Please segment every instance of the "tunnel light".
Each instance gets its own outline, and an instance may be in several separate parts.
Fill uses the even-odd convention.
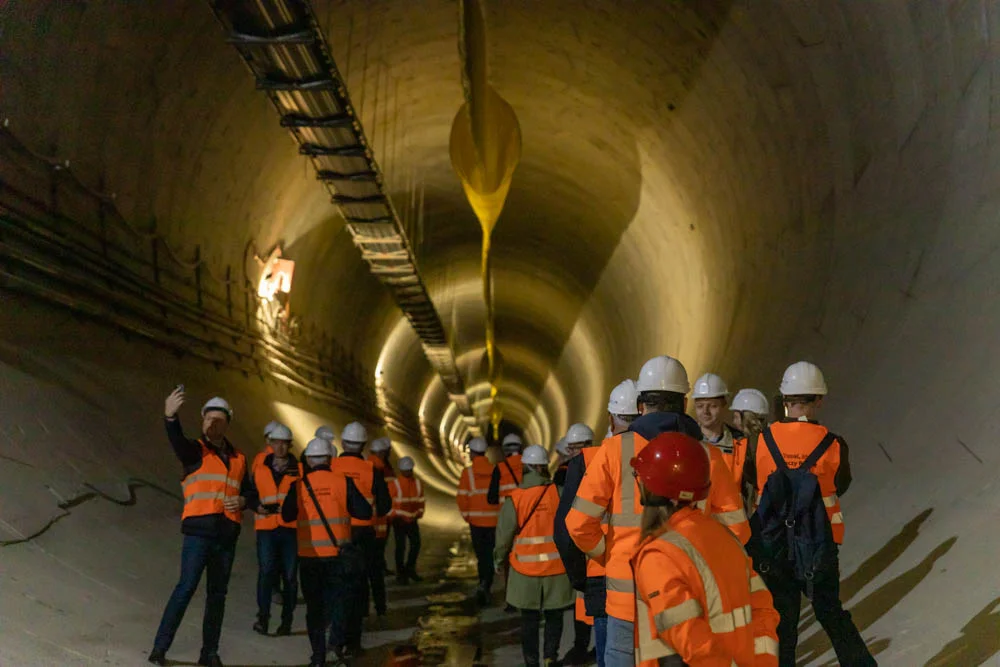
[[[294,272],[295,261],[281,258],[281,250],[279,246],[271,254],[268,260],[264,262],[258,286],[258,296],[268,301],[272,301],[278,292],[290,294]]]

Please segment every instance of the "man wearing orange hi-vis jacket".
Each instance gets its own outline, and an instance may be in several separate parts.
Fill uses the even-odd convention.
[[[420,582],[424,580],[416,572],[416,564],[421,546],[421,540],[418,522],[425,514],[425,498],[421,481],[414,476],[414,460],[407,456],[399,460],[398,468],[400,474],[390,480],[389,486],[392,497],[392,511],[390,515],[394,531],[397,581],[404,585],[411,581]],[[406,554],[406,544],[409,540],[409,552]]]
[[[606,593],[607,633],[605,651],[605,665],[615,667],[633,664],[634,587],[628,560],[638,542],[641,509],[629,462],[651,439],[664,432],[683,432],[701,441],[702,433],[697,423],[685,413],[686,395],[690,388],[686,370],[678,360],[667,356],[658,356],[645,363],[637,380],[639,418],[632,422],[628,430],[605,441],[587,468],[572,507],[566,518],[566,527],[574,543],[591,558],[606,565]],[[705,502],[704,510],[732,530],[747,533],[740,536],[742,542],[749,538],[749,530],[740,530],[746,525],[741,496],[723,460],[712,458],[712,490]]]
[[[499,511],[499,507],[488,502],[487,496],[493,471],[493,466],[485,455],[487,448],[486,440],[478,436],[469,441],[468,446],[471,462],[462,472],[456,499],[462,517],[469,524],[474,551],[477,559],[478,583],[476,598],[480,605],[489,604],[494,577],[493,554],[495,543],[495,533]]]
[[[778,645],[776,630],[779,619],[766,585],[753,569],[751,561],[734,535],[698,509],[696,503],[709,495],[711,462],[701,443],[683,433],[663,433],[649,442],[630,462],[638,484],[642,511],[640,543],[631,561],[636,591],[635,664],[644,667],[680,666],[701,667],[728,667],[732,666],[777,667]]]

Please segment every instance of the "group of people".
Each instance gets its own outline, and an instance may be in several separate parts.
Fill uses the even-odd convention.
[[[472,464],[463,471],[457,497],[460,512],[469,524],[479,565],[478,599],[488,604],[495,572],[507,569],[505,601],[522,614],[522,648],[525,665],[583,665],[595,658],[600,667],[794,665],[802,594],[810,600],[841,664],[861,667],[877,664],[839,598],[839,549],[845,534],[839,499],[852,483],[847,443],[816,420],[828,388],[819,367],[804,361],[789,366],[781,380],[781,417],[770,419],[767,397],[757,389],[743,389],[731,398],[722,377],[708,373],[691,385],[680,361],[661,355],[644,364],[636,380],[625,380],[610,393],[607,436],[596,444],[591,428],[575,423],[557,444],[558,468],[552,476],[549,452],[536,444],[523,449],[519,437],[509,434],[502,443],[504,458],[494,466],[486,457],[487,443],[478,437],[468,443]],[[575,605],[574,645],[561,661],[558,656],[564,612]],[[689,391],[695,417],[687,415]],[[592,626],[595,650],[589,653]],[[539,631],[545,623],[540,652]]]
[[[252,630],[268,636],[274,592],[281,589],[281,618],[275,636],[290,635],[300,582],[305,603],[307,632],[312,650],[310,667],[326,666],[328,656],[342,662],[361,651],[362,623],[373,604],[377,617],[387,614],[385,549],[391,525],[394,531],[397,582],[421,581],[415,569],[420,547],[419,521],[426,508],[422,484],[414,475],[414,460],[408,456],[398,460],[398,475],[389,462],[391,440],[377,437],[369,446],[366,427],[354,421],[341,431],[342,454],[337,455],[334,430],[322,425],[304,449],[301,461],[291,451],[293,435],[288,427],[273,420],[265,428],[265,446],[248,466],[247,457],[225,437],[234,414],[228,402],[216,396],[203,405],[200,438],[185,437],[177,414],[186,399],[180,386],[166,398],[164,415],[168,438],[183,467],[182,486],[183,493],[181,575],[163,613],[148,662],[166,666],[166,655],[203,574],[207,579],[201,655],[197,664],[209,667],[222,667],[219,649],[228,586],[244,511],[253,511],[258,560],[257,617]]]

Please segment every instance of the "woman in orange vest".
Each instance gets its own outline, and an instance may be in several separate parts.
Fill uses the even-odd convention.
[[[258,616],[253,630],[267,636],[273,592],[279,580],[283,583],[282,592],[282,620],[276,634],[283,637],[290,634],[297,597],[296,575],[297,571],[297,554],[295,524],[281,520],[280,508],[291,487],[298,478],[298,461],[290,452],[293,437],[289,428],[281,424],[273,424],[267,435],[267,453],[255,460],[251,476],[258,500],[249,507],[255,514],[255,529],[257,541],[258,569],[257,598]]]
[[[640,542],[631,560],[636,594],[636,623],[635,642],[636,664],[646,667],[681,664],[697,667],[732,665],[772,667],[777,665],[777,616],[771,597],[737,538],[730,531],[703,513],[695,504],[708,496],[711,483],[710,460],[699,441],[683,433],[664,433],[651,440],[630,462],[639,487],[642,508]]]
[[[301,584],[306,604],[306,624],[312,651],[310,667],[325,667],[328,648],[332,648],[339,660],[347,659],[347,614],[359,611],[349,609],[345,590],[362,583],[346,579],[340,559],[340,545],[351,542],[351,518],[371,519],[373,508],[349,476],[331,470],[330,461],[335,451],[329,441],[315,437],[304,450],[307,472],[289,491],[281,507],[281,520],[295,524]],[[331,635],[329,644],[325,641],[328,627]]]
[[[165,422],[168,438],[184,470],[182,485],[184,500],[181,528],[184,538],[181,556],[181,577],[166,606],[148,660],[152,664],[167,665],[166,656],[203,573],[207,570],[206,599],[203,623],[203,642],[198,665],[221,667],[218,649],[224,615],[227,590],[241,524],[242,512],[248,503],[253,503],[255,492],[249,482],[246,457],[233,447],[225,435],[232,417],[232,410],[225,400],[218,397],[210,399],[202,408],[202,437],[197,440],[185,438],[177,413],[185,400],[184,387],[178,387],[165,401]]]
[[[735,426],[746,436],[736,441],[732,473],[735,481],[739,484],[743,495],[745,511],[749,517],[756,508],[756,445],[759,435],[768,425],[769,406],[766,396],[757,389],[741,389],[733,398],[731,409]]]
[[[525,663],[529,667],[558,664],[558,653],[563,624],[563,613],[574,604],[574,593],[554,540],[554,527],[560,496],[558,487],[550,480],[548,452],[540,446],[532,445],[525,449],[522,458],[524,476],[519,489],[515,489],[502,506],[497,526],[494,562],[498,572],[506,561],[510,566],[506,597],[507,603],[522,612],[522,650]],[[543,614],[545,623],[543,653],[544,663],[540,662],[538,636]]]
[[[476,436],[467,444],[472,463],[462,471],[456,497],[456,501],[463,519],[469,524],[474,551],[477,559],[478,584],[476,596],[478,604],[486,606],[490,602],[492,585],[494,580],[493,553],[495,545],[495,534],[499,508],[489,503],[487,498],[493,467],[486,456],[487,446],[485,439]]]
[[[399,462],[399,475],[391,480],[390,489],[392,496],[392,510],[390,515],[394,529],[395,543],[395,556],[397,571],[397,581],[402,584],[407,584],[411,580],[417,582],[423,581],[415,569],[421,546],[421,541],[418,520],[423,517],[425,509],[425,501],[422,484],[414,475],[414,460],[410,457],[403,457]],[[409,541],[409,553],[405,552]]]

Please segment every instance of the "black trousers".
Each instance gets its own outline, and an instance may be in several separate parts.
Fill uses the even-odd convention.
[[[385,538],[376,538],[376,543],[378,551],[378,562],[380,563],[383,574],[387,574],[387,565],[385,557],[386,548],[388,540],[388,534]]]
[[[328,646],[326,639],[327,629],[332,627],[330,647],[336,647],[345,644],[344,631],[348,600],[341,594],[345,584],[338,558],[299,558],[300,581],[306,605],[306,618],[307,632],[312,650],[311,661],[325,664]]]
[[[589,649],[591,637],[591,627],[586,622],[574,619],[574,643],[573,647],[578,651],[586,652]]]
[[[484,527],[470,526],[472,542],[477,561],[478,579],[481,587],[488,591],[492,588],[495,572],[493,561],[493,553],[495,546],[495,527]]]
[[[563,625],[564,609],[542,611],[522,609],[522,651],[525,663],[529,667],[540,665],[539,648],[539,633],[541,621],[544,615],[543,656],[545,660],[557,660]]]
[[[811,601],[817,620],[829,637],[840,664],[855,667],[865,667],[877,665],[849,614],[843,607],[839,597],[839,558],[835,556],[829,567],[814,578],[812,587],[796,579],[790,570],[783,568],[772,568],[760,574],[772,594],[774,605],[780,616],[777,632],[779,640],[779,667],[795,667],[801,604],[801,595],[805,594]]]
[[[416,564],[421,546],[421,541],[419,525],[416,521],[409,522],[397,521],[393,524],[395,539],[395,558],[397,575],[402,576],[409,573],[414,573]],[[407,554],[406,550],[407,542],[409,542],[409,550]]]
[[[368,527],[352,528],[352,541],[360,547],[365,557],[367,584],[363,587],[361,607],[364,616],[368,615],[370,605],[369,592],[377,613],[381,615],[386,612],[386,596],[384,574],[384,543],[380,551],[376,538],[374,528]]]

